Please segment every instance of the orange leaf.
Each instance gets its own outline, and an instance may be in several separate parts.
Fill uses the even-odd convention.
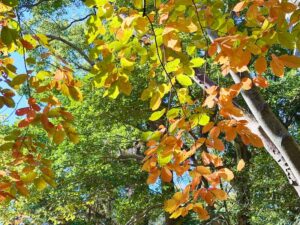
[[[242,88],[245,90],[250,90],[252,87],[252,80],[249,78],[243,78],[242,81]]]
[[[261,74],[266,71],[267,67],[267,63],[265,58],[264,57],[260,57],[256,60],[255,65],[255,69],[259,75],[260,74]]]
[[[245,166],[245,161],[242,159],[240,159],[237,165],[237,171],[241,171]]]
[[[258,76],[258,77],[253,78],[253,81],[255,85],[260,87],[263,88],[267,88],[269,85],[268,81],[263,77],[262,76]]]
[[[228,197],[226,192],[220,189],[214,189],[209,191],[212,192],[215,197],[219,200],[227,200],[227,196]]]
[[[220,169],[218,172],[219,176],[227,181],[231,181],[234,177],[234,175],[232,171],[226,168],[222,168],[224,169]]]
[[[272,60],[270,64],[271,68],[273,72],[276,76],[283,77],[284,73],[284,65],[280,59],[279,61],[279,58],[273,54],[272,55]]]
[[[218,46],[216,42],[212,43],[214,44],[211,44],[208,50],[208,53],[211,58],[217,51],[218,47]]]
[[[214,148],[219,151],[223,151],[225,148],[224,143],[219,139],[214,139]]]
[[[156,169],[150,173],[149,174],[147,181],[147,184],[154,184],[159,176],[160,174],[160,169],[159,171],[156,167]]]
[[[234,12],[239,12],[243,10],[243,9],[247,7],[247,5],[246,1],[242,1],[238,3],[237,3],[233,9]]]
[[[202,134],[206,133],[210,130],[211,130],[214,125],[214,122],[210,122],[202,128]]]
[[[193,208],[193,209],[198,215],[200,219],[204,220],[208,220],[210,217],[206,209],[204,209],[202,205],[200,203],[196,203]]]
[[[220,128],[215,126],[215,127],[212,128],[209,133],[210,137],[214,139],[215,139],[216,137],[217,139],[220,134]]]
[[[172,180],[172,173],[167,167],[163,167],[161,173],[161,177],[164,182],[171,182]]]
[[[300,57],[299,57],[292,55],[283,55],[277,58],[282,62],[282,64],[285,66],[291,68],[299,68],[300,66]]]

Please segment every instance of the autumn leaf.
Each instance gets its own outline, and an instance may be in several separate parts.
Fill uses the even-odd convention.
[[[247,7],[248,4],[247,1],[242,1],[238,3],[234,6],[233,11],[235,12],[239,12],[243,10],[243,9]]]
[[[237,171],[239,171],[243,170],[243,169],[245,166],[245,161],[242,159],[240,159],[237,165]]]
[[[171,182],[172,180],[172,173],[167,167],[163,167],[161,173],[161,177],[164,182]]]
[[[267,63],[265,57],[259,57],[255,62],[255,69],[259,75],[266,71],[267,67]]]

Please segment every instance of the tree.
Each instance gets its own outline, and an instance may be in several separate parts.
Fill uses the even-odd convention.
[[[72,143],[79,143],[79,136],[73,124],[73,116],[60,105],[68,103],[61,95],[75,101],[83,101],[81,83],[90,83],[89,89],[96,88],[105,88],[104,97],[115,99],[121,94],[130,95],[134,88],[141,90],[141,100],[150,101],[150,108],[153,112],[143,126],[150,130],[142,135],[148,148],[145,153],[143,169],[149,173],[147,184],[153,184],[160,177],[164,183],[173,182],[175,177],[189,172],[192,181],[181,191],[176,192],[165,204],[164,208],[174,219],[187,215],[190,210],[196,212],[202,220],[207,220],[217,208],[216,202],[226,200],[228,195],[222,188],[224,182],[229,182],[235,177],[233,173],[222,160],[222,152],[225,148],[224,140],[228,142],[239,142],[259,148],[264,146],[285,172],[299,195],[300,171],[299,155],[300,147],[276,117],[260,94],[258,88],[266,88],[269,82],[263,75],[270,70],[276,77],[282,77],[287,70],[300,68],[300,58],[291,54],[295,47],[299,49],[299,10],[297,6],[286,1],[242,1],[235,4],[219,1],[145,1],[137,0],[132,2],[114,1],[86,0],[86,5],[91,8],[89,14],[77,22],[88,18],[85,29],[87,44],[77,45],[70,39],[48,33],[41,29],[42,33],[34,33],[34,25],[26,27],[26,19],[22,18],[21,9],[34,11],[34,7],[47,2],[41,1],[34,3],[27,1],[21,2],[19,6],[17,1],[4,1],[0,4],[2,24],[1,41],[3,81],[11,87],[2,89],[1,104],[14,109],[14,93],[21,86],[28,99],[28,107],[16,109],[16,115],[23,117],[18,125],[20,129],[15,130],[5,138],[6,142],[0,148],[12,151],[11,161],[1,172],[2,191],[0,195],[3,201],[11,200],[19,194],[28,195],[28,186],[34,182],[39,189],[44,182],[56,187],[49,161],[43,158],[50,141],[56,144],[61,144],[66,136]],[[26,74],[18,74],[9,53],[19,51],[24,57]],[[224,76],[231,74],[232,79],[226,87],[210,81],[218,69]],[[58,41],[74,53],[75,57],[61,57],[54,47]],[[35,134],[31,127],[39,127],[45,130],[49,138],[42,139]],[[85,79],[81,80],[73,76],[74,68],[89,72]],[[149,75],[145,80],[137,79],[133,76],[141,71]],[[245,101],[244,107],[237,104],[240,92]],[[58,9],[69,2],[53,1]],[[237,163],[240,170],[243,166],[243,158]],[[64,28],[68,29],[77,21],[73,21]],[[83,60],[72,61],[78,55]],[[291,14],[290,20],[286,21],[287,14]],[[30,51],[35,57],[27,57]],[[247,107],[252,113],[247,112]]]

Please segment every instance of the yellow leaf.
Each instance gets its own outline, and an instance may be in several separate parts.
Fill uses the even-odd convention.
[[[197,57],[199,58],[194,58],[190,61],[191,65],[191,67],[200,67],[205,63],[205,59],[201,58]]]
[[[155,121],[161,118],[164,114],[166,110],[167,109],[162,109],[164,110],[157,111],[151,114],[150,118],[148,119],[151,121]]]
[[[245,163],[243,159],[240,159],[237,165],[237,171],[241,171],[245,166]]]
[[[155,92],[152,96],[150,102],[150,107],[153,111],[154,110],[158,109],[160,105],[162,100],[160,95],[159,92]]]
[[[35,185],[38,191],[40,191],[44,190],[47,186],[47,182],[41,177],[39,178],[37,178],[34,182]]]
[[[199,115],[199,125],[204,126],[208,124],[210,120],[210,117],[205,113],[203,113]]]
[[[192,80],[186,75],[180,74],[176,76],[177,81],[182,85],[184,86],[188,86],[192,85]]]

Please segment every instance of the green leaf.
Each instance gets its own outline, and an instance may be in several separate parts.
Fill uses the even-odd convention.
[[[182,85],[184,86],[188,86],[192,85],[192,81],[191,78],[186,75],[180,74],[176,76],[177,81]]]
[[[189,62],[192,64],[191,67],[200,67],[205,63],[205,59],[201,58],[197,57],[199,58],[194,58]]]
[[[210,120],[210,117],[205,113],[201,114],[199,116],[199,125],[204,126],[208,124]]]
[[[173,108],[169,110],[166,115],[168,119],[173,119],[177,117],[181,111],[181,109],[179,108]]]
[[[1,31],[1,39],[4,44],[8,46],[13,42],[13,37],[11,31],[12,30],[7,27],[3,27]]]
[[[10,82],[10,86],[14,88],[18,87],[19,86],[24,83],[27,79],[28,75],[27,77],[27,74],[23,74],[19,75],[13,78],[14,79]]]
[[[148,119],[151,121],[155,121],[161,118],[164,114],[166,110],[165,107],[163,110],[157,111],[151,114],[150,118]]]
[[[17,6],[18,4],[18,0],[2,0],[2,3],[8,6],[13,7]]]

